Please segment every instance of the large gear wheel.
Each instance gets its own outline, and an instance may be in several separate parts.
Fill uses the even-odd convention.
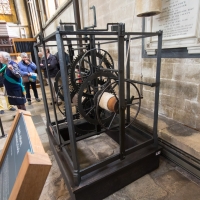
[[[96,115],[96,106],[97,106],[95,101],[96,101],[95,95],[100,91],[106,87],[111,81],[117,79],[117,78],[113,73],[109,72],[98,72],[90,76],[84,81],[79,90],[78,95],[78,108],[80,115],[90,123],[93,124],[97,125],[98,123]],[[100,84],[102,83],[98,80],[102,80],[104,84]],[[99,111],[102,115],[104,113],[100,111]]]
[[[59,98],[63,101],[64,101],[63,89],[63,85],[61,77],[61,73],[62,72],[58,71],[55,77],[55,80],[54,85],[55,91]],[[69,80],[69,86],[70,92],[71,102],[72,100],[77,92],[76,92],[72,86],[71,82]]]
[[[125,128],[128,128],[135,120],[139,112],[141,104],[141,100],[142,98],[138,89],[134,83],[133,83],[129,80],[125,80],[125,82],[126,88],[130,88],[129,100],[125,99]],[[111,120],[109,122],[104,120],[101,116],[101,113],[98,111],[100,110],[97,105],[96,107],[96,114],[98,122],[103,128],[107,130],[111,130],[112,129],[112,125],[117,122],[114,120],[119,120],[119,116],[118,118],[119,112],[119,100],[118,95],[114,92],[114,96],[116,99],[116,107],[114,113],[113,111],[113,116]],[[119,91],[118,85],[119,87],[119,81],[117,80],[109,84],[98,94],[97,100],[97,104],[98,106],[104,93],[105,92],[110,91]],[[128,119],[127,114],[130,113],[130,119]],[[127,89],[125,89],[125,93],[127,97]]]
[[[55,77],[54,87],[57,95],[57,101],[58,99],[59,97],[63,102],[64,100],[63,89],[61,76],[61,72],[59,70]],[[73,98],[74,100],[75,96],[77,93],[73,88],[71,85],[70,81],[69,83],[70,95],[71,103],[73,103]],[[73,114],[73,119],[79,119],[80,117],[78,110],[78,108],[79,107],[75,106],[76,113]],[[58,105],[58,109],[62,115],[63,114],[65,117],[65,108],[63,108],[63,106]]]
[[[105,53],[103,54],[99,54],[101,53],[96,52],[97,64],[97,66],[93,66],[91,60],[91,52],[89,51],[85,53],[79,54],[76,59],[75,59],[71,65],[69,72],[69,76],[71,84],[76,92],[77,91],[78,91],[81,85],[88,77],[92,75],[92,71],[91,68],[95,67],[96,71],[100,70],[101,68],[114,69],[114,63],[111,56],[104,50],[102,50],[100,51]]]

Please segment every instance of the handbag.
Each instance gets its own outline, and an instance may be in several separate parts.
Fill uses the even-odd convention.
[[[37,74],[32,72],[30,72],[30,76],[28,77],[30,82],[35,82],[37,78]]]
[[[29,82],[29,78],[26,74],[25,76],[22,76],[23,82],[26,83],[24,82]]]

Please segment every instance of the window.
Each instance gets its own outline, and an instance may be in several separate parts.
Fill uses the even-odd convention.
[[[0,0],[0,14],[10,15],[11,14],[11,10],[9,0]]]
[[[36,4],[35,0],[28,0],[27,3],[28,3],[28,7],[31,21],[32,21],[33,26],[33,30],[31,31],[33,31],[33,35],[37,35],[35,34],[39,33],[40,30],[39,19],[37,11]]]

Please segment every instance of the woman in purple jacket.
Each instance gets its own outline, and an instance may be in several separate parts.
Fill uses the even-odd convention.
[[[30,72],[35,72],[36,68],[37,68],[35,64],[34,63],[30,61],[26,53],[22,52],[24,53],[21,53],[21,57],[22,59],[18,64],[22,77],[25,76],[29,76],[27,77],[31,76]],[[26,96],[28,103],[28,105],[31,105],[31,101],[30,88],[30,84],[31,86],[31,87],[34,93],[35,99],[38,102],[40,102],[40,99],[38,97],[38,93],[36,87],[36,80],[35,82],[27,81],[29,82],[24,82],[24,84],[26,91]]]

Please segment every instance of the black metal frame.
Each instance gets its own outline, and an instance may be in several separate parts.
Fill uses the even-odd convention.
[[[154,148],[158,148],[158,138],[157,134],[158,114],[159,93],[160,79],[161,56],[162,40],[162,30],[154,33],[136,32],[125,32],[125,24],[121,23],[115,24],[108,24],[107,29],[95,30],[62,31],[58,30],[45,38],[40,38],[41,40],[39,43],[35,44],[34,49],[37,67],[39,65],[39,61],[37,53],[38,47],[42,46],[45,52],[46,45],[45,43],[49,41],[56,41],[59,55],[59,60],[62,82],[67,84],[63,84],[63,88],[65,111],[69,136],[69,141],[64,141],[61,136],[60,131],[60,125],[64,121],[58,121],[55,105],[53,103],[53,109],[55,118],[55,122],[51,122],[44,85],[42,81],[40,82],[44,103],[45,111],[47,119],[47,131],[52,133],[58,147],[65,156],[65,160],[73,177],[74,185],[77,186],[81,183],[81,177],[113,162],[119,160],[123,160],[126,156],[147,146],[153,144]],[[117,42],[118,44],[118,61],[119,95],[119,128],[118,132],[119,136],[120,153],[110,157],[98,163],[83,169],[80,169],[77,154],[77,146],[76,142],[96,134],[101,134],[104,130],[99,131],[101,132],[89,133],[78,138],[75,137],[75,131],[73,118],[72,114],[70,94],[68,79],[68,74],[66,64],[65,62],[64,47],[63,41],[68,40],[73,40],[77,41],[77,46],[79,46],[79,41],[85,39],[78,36],[82,36],[87,34],[89,37],[91,48],[96,48],[96,45],[100,46],[101,43],[96,43],[97,40],[103,40],[108,42],[102,42],[102,44]],[[131,127],[143,136],[147,140],[133,147],[126,149],[125,144],[126,131],[125,129],[125,97],[124,86],[125,88],[124,79],[124,59],[125,43],[126,45],[126,51],[128,51],[128,61],[126,67],[126,78],[134,83],[155,87],[154,119],[153,126],[153,133],[146,132],[134,126]],[[132,80],[130,80],[130,51],[128,48],[129,40],[139,39],[153,36],[158,36],[157,66],[156,71],[156,83],[148,83]],[[66,149],[65,145],[70,143],[71,153],[71,158]],[[76,35],[76,38],[63,38],[62,35]],[[110,25],[113,25],[117,31],[108,31]],[[38,74],[41,81],[42,79],[41,69],[38,69]],[[96,67],[96,60],[92,58],[92,64]],[[52,86],[50,83],[50,89],[52,99],[53,99]],[[131,93],[129,86],[127,89],[127,94]],[[92,56],[95,57],[95,51],[91,51]],[[97,36],[112,36],[102,38]],[[130,96],[127,96],[126,98],[130,100]],[[128,117],[130,120],[130,113],[128,113]],[[129,37],[134,36],[133,39]],[[45,60],[47,59],[45,54]],[[49,77],[49,83],[51,82]]]

